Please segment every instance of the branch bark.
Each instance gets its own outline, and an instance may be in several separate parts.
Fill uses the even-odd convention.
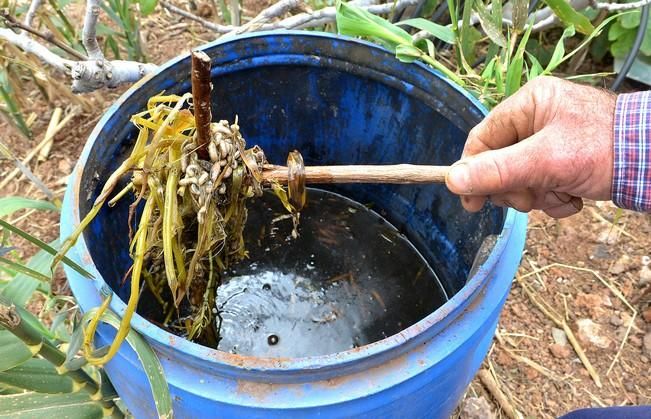
[[[89,58],[84,55],[59,41],[50,34],[46,34],[39,31],[24,23],[19,22],[12,16],[5,11],[0,11],[0,15],[5,21],[5,23],[9,28],[20,29],[26,32],[21,33],[24,37],[28,32],[46,41],[67,52],[67,53],[80,60],[86,60]]]
[[[620,11],[631,10],[644,7],[645,6],[651,4],[651,0],[642,0],[637,2],[627,3],[614,3],[596,2],[595,0],[592,6],[597,9],[611,11]]]
[[[303,3],[301,0],[281,0],[260,12],[259,14],[250,21],[243,25],[232,30],[226,35],[240,34],[246,32],[267,22],[271,19],[282,16],[289,11],[296,8]]]
[[[171,12],[179,15],[186,18],[194,21],[206,28],[218,33],[227,33],[237,28],[231,25],[221,25],[211,22],[185,10],[171,4],[165,1],[160,1],[161,6]]]
[[[36,14],[37,9],[39,8],[42,2],[42,0],[32,0],[32,1],[23,21],[24,26],[28,27],[32,27],[33,25],[33,21]]]
[[[194,113],[196,129],[197,144],[202,153],[207,154],[207,145],[210,141],[211,135],[210,125],[212,120],[211,105],[211,94],[212,90],[211,77],[211,61],[209,56],[201,51],[192,51],[192,69],[191,74],[192,90]]]
[[[96,35],[96,28],[100,11],[99,2],[98,0],[87,0],[82,36],[82,42],[90,58],[94,60],[103,60],[104,56],[98,43]]]

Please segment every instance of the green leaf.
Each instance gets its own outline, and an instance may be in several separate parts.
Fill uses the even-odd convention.
[[[0,418],[23,419],[42,419],[44,417],[78,419],[87,419],[102,418],[104,414],[101,404],[99,402],[91,400],[89,395],[85,392],[81,392],[62,394],[46,394],[31,392],[21,394],[0,396]]]
[[[479,18],[480,24],[484,31],[491,41],[503,48],[506,47],[506,40],[501,29],[501,21],[498,26],[493,19],[493,18],[487,9],[482,0],[475,0],[474,6]]]
[[[532,80],[538,76],[539,75],[543,73],[543,68],[539,61],[538,61],[534,55],[526,53],[531,63],[531,67],[528,74],[528,80]]]
[[[570,59],[573,55],[577,53],[583,48],[587,46],[593,39],[601,34],[604,28],[605,28],[615,19],[623,14],[619,14],[617,15],[613,15],[609,17],[603,21],[597,27],[589,36],[585,37],[581,43],[573,50],[567,54],[562,58],[561,63],[566,61]]]
[[[18,273],[11,281],[0,294],[5,296],[15,304],[20,306],[24,306],[38,286],[40,282],[31,276],[23,273]],[[31,258],[26,267],[46,277],[49,282],[50,277],[50,270],[49,268],[53,258],[48,252],[41,250]],[[51,246],[58,246],[59,242],[56,240],[50,243]]]
[[[651,26],[650,24],[645,33],[640,49],[641,54],[645,55],[646,56],[650,56],[651,54]]]
[[[145,16],[150,15],[148,14],[154,13],[153,12],[157,6],[158,0],[139,0],[140,8],[141,13]]]
[[[628,78],[647,85],[651,84],[651,61],[648,57],[642,56],[638,56],[634,61],[627,75],[627,79]],[[615,72],[620,72],[623,65],[624,59],[615,59],[613,68]],[[616,225],[615,221],[612,223]]]
[[[524,65],[524,54],[526,45],[532,29],[533,25],[529,25],[520,42],[512,60],[507,69],[505,88],[505,98],[516,92],[520,88],[522,79],[522,73]]]
[[[595,29],[589,19],[580,13],[573,9],[571,5],[565,0],[544,0],[544,1],[561,21],[566,25],[574,25],[577,31],[586,35],[590,35]]]
[[[639,10],[635,10],[630,13],[622,16],[618,21],[624,29],[633,29],[637,28],[640,24],[641,18],[641,13]]]
[[[397,25],[406,25],[427,32],[438,39],[449,44],[455,44],[455,37],[454,32],[451,26],[443,26],[422,18],[415,18],[413,19],[408,19],[397,23]]]
[[[636,36],[635,31],[629,31],[619,38],[613,43],[611,45],[610,50],[613,57],[618,58],[623,58],[628,55],[632,48],[634,43],[635,37]]]
[[[56,255],[57,251],[46,243],[24,231],[19,228],[12,225],[1,219],[0,220],[0,227],[1,227],[14,233],[25,239],[35,245],[44,250],[52,255]],[[79,273],[83,276],[89,279],[93,279],[92,275],[80,266],[68,258],[67,257],[63,257],[62,261],[74,270]]]
[[[66,358],[63,364],[64,368],[68,370],[73,370],[78,369],[77,364],[79,364],[77,355],[82,345],[84,337],[84,332],[83,328],[76,324],[69,342],[68,347],[66,354]],[[85,360],[80,363],[85,365]]]
[[[482,79],[489,82],[494,80],[495,78],[494,71],[495,73],[495,65],[497,58],[498,57],[493,57],[485,66],[481,74]]]
[[[0,395],[10,395],[19,393],[23,393],[23,390],[7,386],[0,385]]]
[[[619,20],[616,20],[610,27],[608,31],[608,40],[613,41],[614,41],[626,34],[632,31],[630,31],[624,28]]]
[[[32,209],[54,211],[59,211],[59,209],[53,204],[49,202],[41,200],[37,200],[15,196],[0,198],[0,217],[5,217],[19,210],[28,208]]]
[[[513,27],[519,32],[523,30],[527,19],[528,13],[529,2],[526,0],[512,0],[511,4],[513,9],[512,14]]]
[[[49,361],[42,359],[32,358],[18,366],[0,373],[0,383],[30,391],[35,391],[43,393],[68,393],[73,391],[73,382],[71,378],[65,375],[60,375]]]
[[[595,62],[601,63],[604,58],[609,51],[609,47],[608,34],[604,31],[598,36],[593,41],[590,46],[590,54],[592,58]]]
[[[549,63],[545,70],[546,73],[551,73],[555,69],[556,69],[561,62],[565,54],[564,41],[567,38],[574,36],[575,32],[574,26],[570,25],[565,29],[557,43]]]
[[[14,270],[14,272],[24,274],[30,277],[39,281],[44,281],[46,282],[50,280],[50,278],[44,275],[39,272],[35,271],[28,267],[19,263],[15,262],[11,260],[0,256],[0,263],[4,263]]]
[[[0,372],[6,371],[19,365],[32,358],[33,355],[28,346],[17,337],[7,330],[0,329]]]
[[[425,1],[423,5],[422,10],[420,15],[423,16],[428,17],[432,15],[434,13],[440,2],[439,0],[425,0]]]
[[[0,71],[0,97],[6,106],[6,110],[2,112],[10,117],[10,121],[18,128],[25,137],[31,138],[32,134],[23,117],[18,103],[12,93],[5,71]]]
[[[396,48],[396,58],[402,62],[411,63],[419,59],[423,54],[421,50],[414,46],[410,45],[398,45]]]
[[[392,24],[386,20],[372,14],[361,8],[338,1],[336,9],[336,20],[339,33],[351,36],[362,36],[377,39],[384,41],[394,48],[398,45],[403,44],[412,45],[412,40],[411,35],[397,26]]]
[[[160,417],[170,418],[172,415],[172,405],[168,385],[162,367],[158,358],[147,342],[137,333],[133,330],[129,330],[126,340],[136,353],[146,373],[153,395],[158,415]],[[109,311],[105,311],[101,318],[102,321],[109,324],[115,328],[119,328],[121,320],[113,313]],[[84,316],[81,324],[86,325],[96,314],[99,309],[95,308],[88,311]]]
[[[472,13],[474,0],[465,0],[462,18],[462,23],[459,35],[460,39],[460,47],[463,59],[465,59],[464,67],[475,60],[475,55],[474,51],[478,40],[481,39],[481,35],[479,31],[474,28],[470,23],[470,18]],[[470,72],[470,69],[466,68],[466,71]]]

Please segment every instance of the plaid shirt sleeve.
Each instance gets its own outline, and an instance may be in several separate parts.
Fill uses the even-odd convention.
[[[619,95],[617,100],[614,124],[614,159],[612,193],[612,199],[615,204],[620,207],[643,212],[651,212],[651,91]]]

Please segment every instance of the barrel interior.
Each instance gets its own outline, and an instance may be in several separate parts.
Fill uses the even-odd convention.
[[[460,156],[467,133],[483,115],[468,99],[421,67],[399,63],[389,55],[376,49],[356,44],[338,43],[337,47],[324,43],[322,53],[330,58],[318,58],[301,50],[301,46],[288,45],[266,60],[234,43],[220,46],[218,51],[206,50],[215,59],[213,109],[214,118],[232,120],[237,116],[248,145],[260,144],[272,163],[284,163],[289,151],[299,149],[307,164],[392,164],[403,163],[440,165],[451,164]],[[441,185],[331,185],[330,189],[373,208],[405,234],[436,271],[448,295],[454,295],[463,287],[480,244],[486,236],[499,233],[503,222],[504,210],[490,206],[476,214],[465,213],[457,198]],[[181,61],[138,89],[124,101],[103,127],[91,152],[81,180],[81,217],[88,212],[103,183],[129,152],[136,133],[129,120],[132,114],[145,108],[147,99],[163,90],[179,94],[189,91],[189,59]],[[129,298],[129,283],[122,281],[129,267],[127,216],[129,200],[122,200],[116,207],[103,209],[85,233],[86,242],[97,268],[107,282],[124,301]],[[272,50],[275,45],[262,45],[259,51]]]

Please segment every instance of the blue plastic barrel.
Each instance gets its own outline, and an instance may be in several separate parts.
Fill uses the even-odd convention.
[[[441,185],[350,185],[333,189],[357,201],[368,203],[406,234],[435,269],[451,299],[428,317],[399,333],[372,344],[330,355],[301,358],[258,358],[230,354],[203,347],[170,334],[136,315],[131,325],[148,340],[161,359],[169,384],[177,418],[221,417],[408,417],[447,418],[456,406],[487,353],[502,308],[521,257],[526,233],[526,215],[489,206],[476,215],[464,212],[458,200]],[[277,32],[248,35],[212,43],[202,49],[213,59],[213,117],[231,120],[239,114],[241,129],[249,145],[260,144],[272,162],[282,163],[291,149],[300,150],[307,164],[451,164],[460,156],[468,131],[483,118],[486,112],[474,98],[424,65],[401,63],[385,50],[369,43],[333,35],[310,32]],[[67,237],[90,208],[104,181],[130,149],[136,132],[128,118],[145,108],[148,98],[163,91],[180,94],[189,91],[190,59],[184,54],[128,90],[106,113],[94,129],[68,184],[61,220],[61,235]],[[120,316],[124,311],[129,285],[120,283],[128,267],[127,199],[119,206],[103,209],[69,254],[96,277],[91,282],[66,269],[73,293],[84,311],[100,304],[100,295],[116,292],[110,307]],[[126,344],[105,369],[125,404],[139,419],[156,415],[146,378],[133,351]],[[482,241],[493,234],[497,239],[493,248],[475,269],[470,270]],[[115,333],[106,325],[98,331],[97,344],[107,344]]]

